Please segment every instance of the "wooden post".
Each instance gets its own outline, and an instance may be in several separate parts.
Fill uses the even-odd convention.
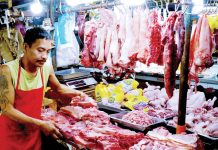
[[[177,126],[176,133],[179,134],[186,131],[185,119],[186,117],[186,108],[187,98],[188,84],[188,80],[189,68],[188,70],[189,64],[189,60],[190,44],[191,26],[191,15],[189,14],[185,16],[185,27],[186,25],[185,41],[184,50],[181,63],[180,76],[180,81],[179,98],[178,115],[178,122]]]

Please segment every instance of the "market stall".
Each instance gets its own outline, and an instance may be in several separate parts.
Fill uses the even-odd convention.
[[[51,33],[54,41],[52,50],[49,54],[49,61],[54,67],[56,76],[60,83],[64,84],[72,89],[81,90],[90,97],[75,97],[69,100],[67,104],[59,104],[59,96],[49,90],[45,92],[45,96],[53,101],[58,100],[57,106],[52,108],[50,104],[44,104],[41,115],[43,120],[52,122],[59,130],[63,137],[59,142],[66,144],[69,149],[127,149],[132,150],[185,149],[190,150],[217,149],[218,141],[218,103],[217,98],[218,94],[217,79],[217,31],[218,5],[217,1],[204,1],[198,4],[194,1],[145,0],[137,1],[113,0],[77,1],[57,0],[36,0],[35,6],[42,3],[46,8],[43,13],[37,15],[29,12],[26,8],[32,2],[14,3],[14,10],[3,6],[3,11],[0,11],[1,23],[0,41],[2,40],[0,49],[1,63],[9,62],[22,54],[22,39],[26,29],[36,26],[42,27]],[[12,28],[16,26],[16,31]]]

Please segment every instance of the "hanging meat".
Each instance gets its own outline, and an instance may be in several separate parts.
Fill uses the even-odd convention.
[[[177,17],[176,13],[172,13],[171,16],[169,16],[164,26],[165,27],[163,36],[161,41],[164,46],[164,52],[163,56],[164,64],[164,81],[166,92],[169,98],[170,98],[173,96],[174,86],[175,88],[176,72],[176,47],[174,35],[174,25]]]
[[[199,82],[198,78],[198,74],[202,72],[205,68],[208,68],[212,66],[213,64],[212,53],[214,49],[215,44],[214,43],[214,39],[212,38],[212,34],[210,29],[206,15],[204,15],[199,18],[199,19],[196,27],[191,38],[190,49],[190,60],[189,67],[190,65],[189,80],[193,79],[197,84]]]
[[[151,13],[149,17],[150,17],[149,30],[150,30],[149,33],[150,34],[149,37],[149,44],[148,55],[147,64],[149,67],[150,63],[157,63],[157,61],[159,57],[159,56],[162,52],[161,45],[161,27],[159,23],[158,22],[158,13],[156,9],[153,9]]]
[[[84,35],[85,21],[86,14],[83,12],[79,12],[78,16],[77,17],[78,32],[79,38],[80,36],[81,41],[84,41]]]
[[[138,9],[133,12],[133,17],[132,24],[133,22],[132,31],[133,35],[132,40],[132,49],[127,53],[129,53],[128,56],[131,61],[136,61],[137,56],[139,49],[139,40],[140,24],[140,9]]]
[[[149,40],[148,33],[148,10],[142,11],[141,9],[140,16],[139,35],[139,50],[137,56],[137,60],[138,60],[143,63],[146,63],[147,58],[148,54],[148,45],[149,47],[148,38]]]
[[[91,67],[92,65],[93,60],[92,59],[90,53],[90,51],[93,51],[93,44],[96,45],[92,42],[95,41],[92,39],[96,37],[92,35],[95,35],[97,23],[93,20],[92,20],[90,21],[89,21],[85,23],[84,36],[84,48],[82,52],[82,58],[81,63],[86,67]]]
[[[129,10],[128,9],[126,16],[125,15],[126,21],[126,38],[124,43],[121,49],[121,56],[119,62],[120,66],[127,67],[127,66],[130,61],[129,56],[129,52],[130,52],[134,49],[133,40],[134,42],[133,31],[133,19],[131,15],[131,11]]]
[[[178,16],[175,23],[174,27],[175,35],[175,41],[177,50],[176,63],[176,69],[175,67],[176,71],[181,61],[182,56],[184,48],[185,40],[185,31],[184,18],[184,14],[183,16],[182,12],[178,12],[177,14]]]

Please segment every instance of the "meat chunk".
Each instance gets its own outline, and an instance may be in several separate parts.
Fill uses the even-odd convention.
[[[215,45],[214,40],[212,37],[212,35],[208,22],[206,15],[204,15],[199,18],[199,19],[196,27],[191,38],[190,49],[190,67],[189,80],[194,79],[194,80],[197,84],[198,80],[198,74],[202,72],[205,68],[208,68],[212,66],[213,64],[212,53],[214,49]]]
[[[163,57],[164,61],[164,81],[166,92],[169,98],[170,98],[173,96],[174,86],[175,88],[176,72],[176,48],[174,34],[174,30],[173,30],[175,22],[177,17],[176,13],[174,13],[169,16],[166,22],[165,29],[165,33],[163,34],[162,41],[162,45],[164,45],[164,53]]]

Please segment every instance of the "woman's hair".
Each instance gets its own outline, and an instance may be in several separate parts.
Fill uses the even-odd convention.
[[[27,30],[25,35],[24,38],[24,43],[26,43],[31,47],[34,42],[38,39],[44,39],[48,40],[46,39],[51,39],[51,37],[49,33],[44,29],[40,27],[35,27]]]

